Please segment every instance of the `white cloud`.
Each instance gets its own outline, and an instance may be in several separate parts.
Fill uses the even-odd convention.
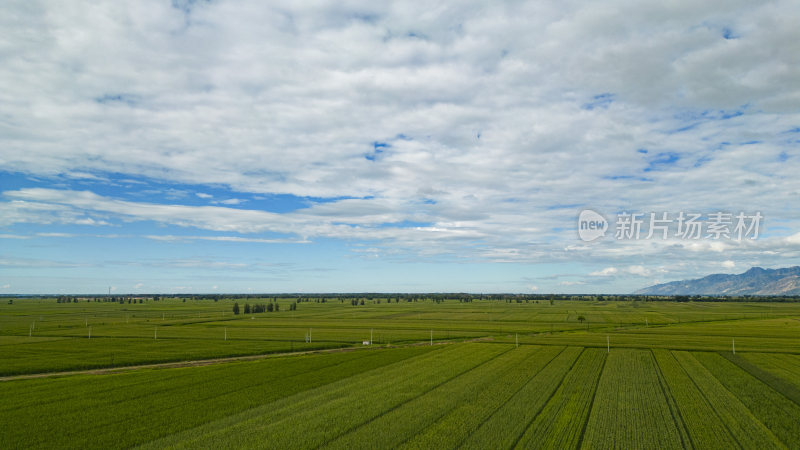
[[[651,270],[646,268],[641,265],[632,265],[619,269],[615,267],[607,267],[601,270],[589,273],[589,276],[596,277],[607,277],[622,274],[641,276],[648,276],[651,274]]]
[[[223,200],[219,201],[215,201],[211,203],[215,203],[227,205],[237,205],[246,202],[247,200],[235,198],[234,198]]]
[[[198,240],[205,241],[236,242],[234,243],[263,243],[267,244],[284,243],[290,243],[294,244],[305,243],[311,243],[307,240],[295,239],[275,239],[253,238],[234,236],[186,236],[164,235],[146,235],[145,238],[158,241],[175,242],[189,242]]]
[[[785,242],[789,244],[796,245],[800,245],[800,233],[797,233],[785,238]]]
[[[9,284],[4,284],[3,286],[2,284],[2,289],[10,289],[11,287],[11,285]]]
[[[730,260],[726,260],[721,263],[722,267],[727,268],[733,268],[737,265],[736,264],[734,261]]]
[[[614,275],[618,273],[618,269],[614,267],[607,267],[599,271],[592,272],[591,271],[590,276],[609,276]]]
[[[797,136],[800,65],[787,63],[797,59],[800,13],[792,1],[647,3],[618,0],[568,3],[518,2],[490,6],[482,2],[445,2],[432,9],[406,3],[358,2],[320,3],[199,2],[182,11],[166,2],[50,2],[32,8],[6,4],[0,47],[8,50],[0,69],[0,86],[15,86],[0,95],[0,132],[0,168],[37,177],[52,177],[66,184],[41,182],[38,189],[11,187],[0,204],[0,224],[120,226],[128,221],[145,221],[227,233],[277,233],[302,242],[321,237],[365,241],[383,255],[409,253],[428,258],[445,254],[465,260],[536,263],[588,260],[601,269],[590,276],[640,275],[660,270],[641,259],[655,257],[678,276],[719,261],[797,261],[800,236],[771,236],[753,243],[697,241],[578,243],[573,225],[579,208],[586,205],[601,211],[762,211],[768,223],[799,229]],[[230,197],[218,205],[241,205],[245,198],[270,194],[347,198],[286,213],[180,204],[192,194],[183,186],[196,186],[195,197],[209,201],[216,186],[231,189]],[[181,189],[159,188],[157,195],[175,204],[123,200],[117,195],[79,186],[122,173],[124,183],[181,183]],[[274,241],[251,236],[230,236],[232,242]],[[28,237],[11,230],[0,238]],[[677,266],[691,254],[691,264]]]
[[[633,265],[628,267],[627,266],[626,272],[633,275],[641,276],[645,277],[650,275],[650,270],[640,265]]]
[[[134,289],[140,289],[145,285],[142,283],[138,283],[134,285]]]

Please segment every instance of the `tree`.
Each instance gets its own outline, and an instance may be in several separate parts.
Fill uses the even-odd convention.
[[[274,305],[274,311],[277,312],[279,311],[279,305],[280,304],[276,303]]]
[[[273,303],[268,303],[266,307],[267,312],[272,312],[273,310]]]
[[[249,304],[247,303],[245,303],[244,310],[244,314],[250,314],[251,312],[251,308]]]
[[[239,302],[235,302],[233,307],[233,311],[234,315],[238,315],[240,313],[240,309],[238,303]]]
[[[582,315],[581,315],[577,317],[577,320],[581,323],[582,323],[587,319]]]

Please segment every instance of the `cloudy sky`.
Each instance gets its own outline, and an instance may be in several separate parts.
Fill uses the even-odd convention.
[[[650,284],[719,272],[739,273],[754,265],[778,267],[800,264],[800,13],[796,1],[546,1],[474,2],[274,1],[61,1],[10,0],[0,8],[0,293],[202,292],[439,291],[496,292],[629,292]],[[711,237],[681,238],[673,221],[665,239],[660,231],[647,240],[650,212],[674,220],[681,212],[701,214],[700,224],[708,227],[714,213],[731,214],[730,232],[735,230],[737,213],[763,216],[756,238]],[[589,243],[578,238],[578,215],[589,208],[608,220],[607,234]],[[619,217],[643,213],[641,238],[616,239]]]

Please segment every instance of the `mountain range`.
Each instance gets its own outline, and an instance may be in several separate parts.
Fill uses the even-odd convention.
[[[800,295],[800,266],[786,268],[774,269],[766,269],[759,267],[754,267],[741,274],[713,274],[699,279],[676,281],[654,285],[634,292],[634,294],[645,295],[726,295],[734,296],[739,295]]]

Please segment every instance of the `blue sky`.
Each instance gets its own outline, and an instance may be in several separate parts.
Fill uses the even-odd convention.
[[[800,49],[799,12],[793,2],[669,2],[657,5],[631,1],[587,2],[452,2],[439,5],[383,2],[85,2],[11,1],[1,5],[0,124],[0,293],[115,293],[395,291],[538,292],[629,292],[651,284],[719,272],[738,273],[754,265],[776,268],[800,263]],[[612,221],[618,213],[762,213],[761,233],[756,240],[615,240]],[[584,208],[598,211],[611,221],[612,233],[592,243],[579,240],[576,218]]]

